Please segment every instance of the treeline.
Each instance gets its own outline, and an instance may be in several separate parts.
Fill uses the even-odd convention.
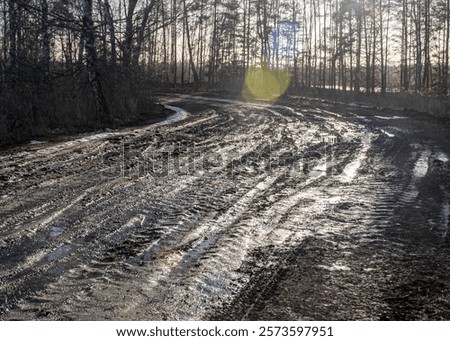
[[[148,112],[152,108],[150,90],[163,86],[176,87],[242,89],[247,73],[257,67],[289,71],[292,86],[342,90],[358,93],[413,92],[448,96],[450,24],[450,0],[0,0],[0,140],[17,139],[43,129],[111,122],[124,116]]]

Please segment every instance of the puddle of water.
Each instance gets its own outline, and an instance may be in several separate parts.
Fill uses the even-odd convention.
[[[70,245],[64,244],[66,245],[62,245],[50,253],[47,257],[48,261],[54,261],[62,258],[68,254],[72,249],[72,246]]]
[[[62,234],[63,234],[66,229],[65,227],[59,226],[52,226],[49,233],[51,238],[54,238]]]
[[[422,152],[418,160],[416,161],[413,173],[416,178],[422,178],[427,174],[428,170],[428,162],[430,154],[430,152],[429,151],[425,151],[423,152]]]

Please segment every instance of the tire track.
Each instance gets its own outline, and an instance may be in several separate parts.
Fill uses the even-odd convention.
[[[90,136],[49,146],[36,145],[29,152],[25,147],[2,158],[7,166],[6,174],[12,174],[18,162],[25,161],[28,169],[35,168],[34,178],[3,184],[13,199],[2,199],[0,257],[5,260],[1,266],[0,297],[7,298],[0,308],[2,319],[144,319],[204,319],[213,316],[250,319],[262,317],[257,312],[271,306],[271,297],[292,273],[310,245],[329,245],[343,252],[316,257],[314,269],[337,285],[344,285],[346,276],[333,273],[349,273],[355,269],[354,254],[378,244],[383,249],[365,269],[364,280],[387,284],[373,273],[383,268],[382,259],[398,259],[404,256],[404,240],[387,238],[384,230],[398,228],[396,214],[407,206],[416,205],[420,197],[422,181],[431,174],[430,159],[435,152],[427,146],[412,146],[371,127],[367,122],[353,115],[348,120],[345,113],[298,104],[284,105],[255,104],[225,100],[181,96],[170,100],[171,104],[194,109],[185,120],[164,126],[152,126]],[[445,204],[440,210],[441,224],[447,224]],[[379,303],[373,311],[375,315],[387,305]],[[34,182],[42,182],[39,191],[29,185]],[[56,173],[51,173],[46,165],[56,165]],[[361,317],[370,313],[361,308]]]

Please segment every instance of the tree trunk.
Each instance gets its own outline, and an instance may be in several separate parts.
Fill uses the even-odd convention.
[[[430,47],[430,7],[431,5],[430,0],[425,0],[424,14],[425,16],[424,28],[425,32],[424,43],[424,69],[422,83],[422,89],[429,89],[430,87],[431,70]]]
[[[422,53],[421,20],[421,14],[420,3],[416,3],[418,4],[413,4],[413,9],[415,29],[416,45],[416,51],[415,80],[415,90],[419,93],[422,89]]]
[[[355,78],[354,87],[354,91],[357,93],[361,92],[360,91],[361,81],[361,58],[362,36],[362,21],[363,11],[362,4],[358,2],[356,10],[357,24],[357,42],[356,61]]]
[[[8,0],[9,24],[9,60],[11,80],[13,84],[16,80],[17,82],[19,65],[18,60],[18,17],[16,1],[12,0]]]
[[[443,79],[443,93],[448,96],[448,85],[449,63],[449,59],[450,37],[450,0],[446,0],[446,33],[444,50],[445,50],[444,56]]]
[[[171,36],[171,70],[173,82],[173,86],[176,86],[177,82],[177,23],[176,19],[177,13],[177,0],[173,0],[171,9],[172,11],[172,15]]]
[[[111,11],[111,7],[109,3],[109,0],[104,0],[103,6],[104,8],[105,17],[106,23],[107,24],[110,37],[111,51],[111,63],[113,66],[116,65],[117,56],[116,45],[115,30],[114,23]]]
[[[211,44],[210,55],[209,67],[208,74],[208,83],[210,86],[214,83],[215,77],[216,62],[217,51],[216,47],[217,41],[217,12],[218,0],[214,0],[213,11],[213,35]]]
[[[402,5],[402,40],[401,72],[401,88],[405,91],[409,91],[409,82],[408,61],[408,50],[409,52],[408,43],[408,19],[407,15],[408,7],[408,0],[403,0]]]
[[[134,48],[132,46],[133,61],[133,65],[137,67],[138,65],[143,43],[144,42],[145,34],[145,30],[148,23],[149,17],[151,12],[154,8],[156,4],[156,0],[152,0],[144,9],[142,13],[142,18],[141,23],[138,28],[137,33],[136,42]]]
[[[371,65],[371,92],[375,94],[375,90],[376,64],[377,41],[376,18],[376,4],[375,0],[373,0],[372,5],[372,37],[373,41],[372,42],[372,52],[371,56],[372,58]]]
[[[184,13],[185,19],[185,24],[186,28],[185,29],[186,31],[187,45],[189,56],[189,60],[194,79],[194,82],[195,86],[198,86],[200,81],[198,75],[194,61],[193,56],[190,33],[188,18],[188,14],[186,4],[186,0],[183,0]]]
[[[366,78],[365,82],[366,94],[370,93],[371,75],[371,53],[369,37],[369,30],[367,21],[367,17],[368,16],[364,15],[364,36],[365,40],[366,60],[365,64],[366,64]]]
[[[384,39],[383,32],[384,24],[383,19],[384,21],[383,13],[384,15],[384,10],[382,0],[380,0],[379,7],[379,14],[380,36],[380,64],[381,88],[381,92],[383,95],[386,91],[385,67],[384,62],[385,62],[384,55]]]
[[[126,19],[125,17],[126,24],[122,49],[123,54],[122,61],[123,66],[128,67],[131,65],[132,52],[133,42],[133,19],[134,13],[138,0],[128,0],[128,10],[126,14]]]
[[[44,84],[48,84],[50,80],[50,38],[49,33],[48,10],[48,4],[47,0],[42,0],[41,6],[42,16],[42,54],[41,61],[43,69],[44,75]]]
[[[88,79],[97,112],[98,118],[102,120],[108,118],[109,114],[101,83],[100,83],[97,65],[95,42],[95,35],[92,17],[92,0],[83,0],[83,23],[82,28],[85,41],[84,45],[85,49],[86,68],[88,73]]]

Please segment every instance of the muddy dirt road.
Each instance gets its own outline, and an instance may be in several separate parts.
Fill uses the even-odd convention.
[[[272,105],[199,97],[175,95],[161,99],[165,104],[184,109],[162,124],[85,136],[12,148],[0,152],[0,319],[148,320],[239,319],[311,320],[450,319],[450,253],[449,230],[450,164],[449,127],[426,115],[291,98]]]

